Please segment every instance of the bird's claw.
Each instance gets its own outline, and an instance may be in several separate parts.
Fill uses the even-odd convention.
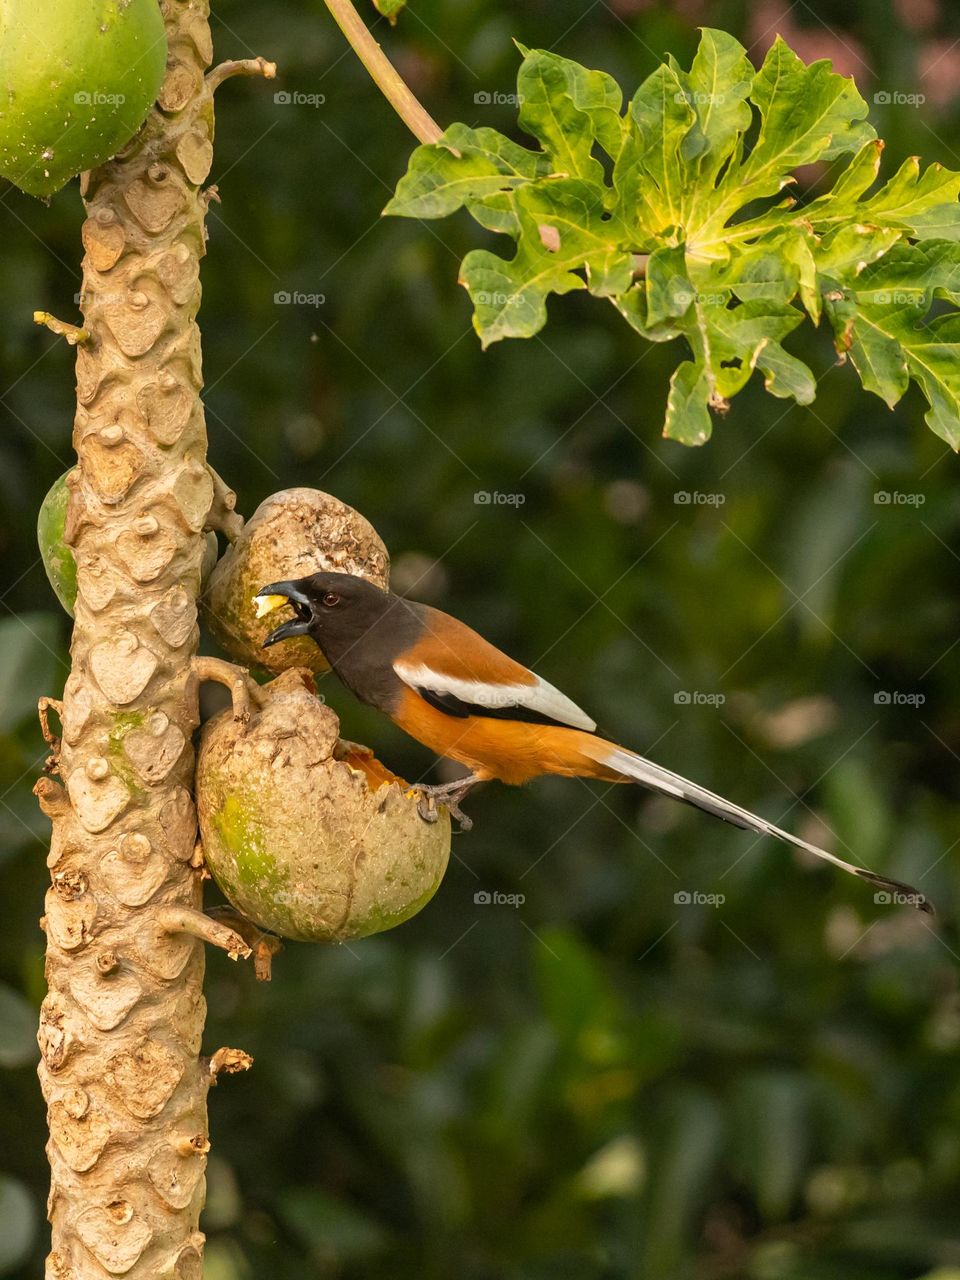
[[[421,819],[429,824],[434,824],[438,821],[439,817],[436,801],[432,794],[422,791],[418,792],[418,812]]]
[[[446,808],[452,819],[457,821],[460,831],[465,832],[471,830],[473,825],[472,820],[461,809],[459,805],[460,797],[453,794],[445,793],[444,788],[424,788],[418,788],[418,812],[422,820],[430,824],[436,823],[439,818],[438,802]]]
[[[459,825],[460,832],[467,832],[471,830],[473,826],[472,819],[461,810],[458,803],[454,800],[447,800],[446,806],[452,818],[456,820]]]

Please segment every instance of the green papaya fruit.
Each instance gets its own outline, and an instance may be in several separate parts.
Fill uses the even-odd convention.
[[[50,488],[40,507],[37,530],[39,549],[47,576],[59,602],[69,616],[74,617],[77,589],[77,569],[73,550],[66,542],[64,536],[69,498],[68,471],[59,477]],[[218,546],[216,534],[211,531],[207,533],[201,572],[202,582],[206,583],[217,562]]]
[[[73,618],[77,591],[77,570],[73,551],[63,539],[70,493],[67,481],[69,471],[59,477],[50,488],[40,507],[37,531],[39,548],[47,576],[60,604],[69,615]]]
[[[164,76],[167,48],[163,20],[157,0],[0,0],[0,174],[31,195],[46,196],[60,189],[72,177],[109,159],[129,141],[141,126],[160,89]]]

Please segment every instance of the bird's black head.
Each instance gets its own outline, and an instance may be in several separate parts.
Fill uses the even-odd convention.
[[[380,625],[392,610],[403,603],[398,598],[360,577],[336,572],[320,572],[303,578],[272,583],[262,588],[257,595],[258,602],[266,602],[270,596],[283,596],[294,610],[296,617],[280,625],[264,640],[263,647],[269,647],[289,637],[307,634],[318,644],[332,665],[349,649],[365,638],[385,631]]]

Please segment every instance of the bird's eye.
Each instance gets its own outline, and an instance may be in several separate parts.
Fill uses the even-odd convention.
[[[328,592],[323,595],[322,600],[323,605],[327,607],[333,607],[340,603],[341,596],[334,592]]]

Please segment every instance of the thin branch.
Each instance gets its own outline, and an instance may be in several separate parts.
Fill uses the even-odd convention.
[[[68,344],[72,346],[90,341],[91,335],[89,330],[58,319],[46,311],[38,310],[33,312],[33,319],[36,324],[46,327],[56,334],[65,338]]]
[[[162,931],[169,934],[186,933],[224,950],[231,959],[248,958],[252,954],[251,949],[237,932],[218,922],[201,912],[185,906],[169,905],[158,909],[156,923]]]
[[[261,57],[247,59],[223,61],[206,74],[205,82],[213,91],[228,78],[239,75],[252,76],[260,75],[267,79],[274,79],[277,71],[276,64]]]
[[[350,0],[325,0],[327,7],[371,77],[406,125],[420,142],[427,144],[436,143],[443,133],[441,129],[414,95],[372,36]]]
[[[229,542],[234,543],[239,536],[244,524],[243,518],[235,511],[237,498],[236,494],[217,473],[213,468],[208,466],[208,470],[214,483],[214,495],[212,504],[204,527],[222,532]]]
[[[225,660],[207,656],[198,656],[191,660],[191,674],[198,691],[200,682],[209,680],[221,683],[230,690],[234,717],[238,721],[247,721],[254,710],[262,704],[262,697],[259,686],[245,670]]]

